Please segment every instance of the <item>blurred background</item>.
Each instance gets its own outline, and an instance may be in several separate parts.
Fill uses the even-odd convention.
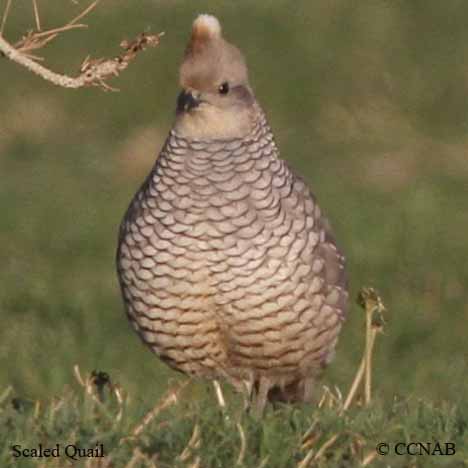
[[[340,0],[239,2],[200,1],[106,0],[86,19],[90,29],[67,32],[43,50],[49,68],[75,76],[83,58],[118,55],[120,40],[132,38],[141,32],[166,33],[160,46],[140,54],[120,78],[110,83],[121,91],[107,94],[96,88],[68,90],[55,87],[3,58],[0,64],[0,386],[14,385],[15,391],[29,398],[41,398],[59,393],[65,385],[73,381],[72,368],[75,363],[85,370],[104,369],[136,398],[150,402],[168,387],[168,379],[176,376],[143,346],[125,318],[114,267],[118,226],[129,201],[152,166],[172,123],[178,89],[178,67],[195,15],[205,11],[220,18],[226,36],[244,50],[250,69],[250,81],[271,122],[282,156],[306,178],[332,222],[339,242],[348,258],[353,304],[334,360],[324,382],[347,390],[362,354],[364,314],[353,302],[357,292],[364,285],[377,287],[388,309],[386,333],[377,341],[375,359],[375,387],[381,398],[391,400],[395,394],[457,402],[468,394],[468,356],[467,333],[468,309],[468,3],[461,1]],[[58,0],[38,1],[44,29],[61,26],[82,10],[87,3]],[[14,2],[4,35],[12,43],[35,24],[31,2]],[[1,12],[6,0],[0,0]]]

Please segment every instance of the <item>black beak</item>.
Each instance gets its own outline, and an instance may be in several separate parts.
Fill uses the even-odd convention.
[[[183,90],[179,95],[177,101],[177,113],[187,112],[196,107],[200,104],[200,100],[195,97],[190,91]]]

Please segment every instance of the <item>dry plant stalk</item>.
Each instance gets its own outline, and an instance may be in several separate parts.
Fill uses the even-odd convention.
[[[366,316],[366,337],[364,354],[357,372],[349,391],[343,406],[342,412],[346,411],[350,406],[358,391],[360,385],[364,379],[364,401],[366,406],[370,404],[371,398],[372,362],[372,355],[377,333],[382,332],[384,324],[383,315],[386,309],[378,293],[372,288],[362,288],[358,296],[358,304],[365,310]]]
[[[162,399],[157,403],[155,407],[146,414],[142,421],[139,425],[135,427],[131,433],[132,437],[136,437],[140,435],[148,424],[155,418],[165,409],[177,403],[179,394],[185,386],[187,386],[191,379],[187,379],[174,388],[170,389]]]
[[[149,47],[157,47],[164,32],[154,35],[141,33],[132,41],[123,40],[120,45],[125,51],[113,58],[106,58],[92,59],[88,56],[81,64],[78,76],[72,77],[54,72],[39,63],[44,58],[31,54],[31,51],[42,48],[62,33],[79,28],[86,28],[87,25],[78,23],[96,7],[100,0],[95,0],[79,14],[62,27],[42,31],[39,11],[36,0],[33,0],[33,5],[36,27],[36,31],[30,31],[13,45],[6,40],[3,34],[11,6],[11,0],[7,0],[0,26],[0,55],[22,66],[46,80],[58,86],[74,89],[87,86],[98,86],[105,90],[117,90],[107,84],[106,80],[119,75],[139,53]]]

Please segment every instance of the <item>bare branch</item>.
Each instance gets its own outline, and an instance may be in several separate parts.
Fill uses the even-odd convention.
[[[153,35],[142,33],[132,41],[122,41],[120,45],[125,51],[113,58],[106,58],[92,59],[88,56],[81,64],[78,76],[72,77],[54,72],[39,63],[43,59],[36,55],[31,54],[30,51],[42,48],[48,43],[64,32],[74,29],[87,27],[87,25],[78,23],[97,6],[100,0],[94,0],[81,12],[62,27],[41,31],[41,24],[37,0],[32,0],[37,31],[30,31],[13,45],[6,40],[2,33],[7,20],[12,0],[8,0],[3,14],[0,32],[0,55],[22,66],[46,80],[58,86],[69,88],[78,88],[86,86],[98,86],[105,90],[115,90],[105,80],[117,76],[125,69],[138,53],[149,47],[158,46],[164,33]]]
[[[67,25],[49,30],[40,32],[35,32],[31,31],[21,38],[18,42],[13,45],[14,48],[23,53],[31,50],[38,49],[43,47],[49,42],[56,38],[59,34],[59,33],[68,31],[72,29],[87,28],[87,25],[83,24],[76,24],[74,25]]]
[[[59,33],[68,31],[72,29],[82,28],[86,28],[89,27],[85,24],[72,24],[70,23],[64,26],[40,32],[34,33],[35,38],[41,38],[49,36],[53,34],[57,34]]]
[[[33,0],[36,20],[36,24],[38,31],[29,31],[26,35],[13,46],[21,52],[41,48],[54,39],[62,32],[68,31],[72,29],[88,27],[84,24],[77,24],[80,19],[82,19],[92,11],[101,0],[95,0],[79,14],[62,27],[56,28],[46,31],[40,31],[40,23],[36,0]]]
[[[86,58],[80,68],[80,74],[76,77],[72,77],[56,73],[38,63],[20,51],[10,44],[0,35],[0,50],[7,58],[31,71],[46,80],[58,86],[69,88],[78,88],[88,86],[98,86],[105,90],[115,90],[104,81],[110,78],[119,75],[129,64],[136,56],[138,52],[142,51],[148,46],[154,47],[159,45],[160,39],[163,33],[155,35],[147,35],[143,33],[131,42],[123,41],[120,46],[125,49],[125,52],[115,58],[105,59],[94,59]]]
[[[58,74],[51,71],[20,52],[18,51],[4,39],[0,35],[0,50],[7,58],[31,71],[32,72],[57,85],[70,88],[76,88],[85,85],[73,78]]]

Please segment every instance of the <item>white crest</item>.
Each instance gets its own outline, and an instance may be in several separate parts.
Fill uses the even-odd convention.
[[[194,21],[193,26],[193,30],[198,30],[198,31],[202,30],[207,32],[209,36],[221,36],[221,26],[218,19],[215,16],[207,14],[200,14]]]

